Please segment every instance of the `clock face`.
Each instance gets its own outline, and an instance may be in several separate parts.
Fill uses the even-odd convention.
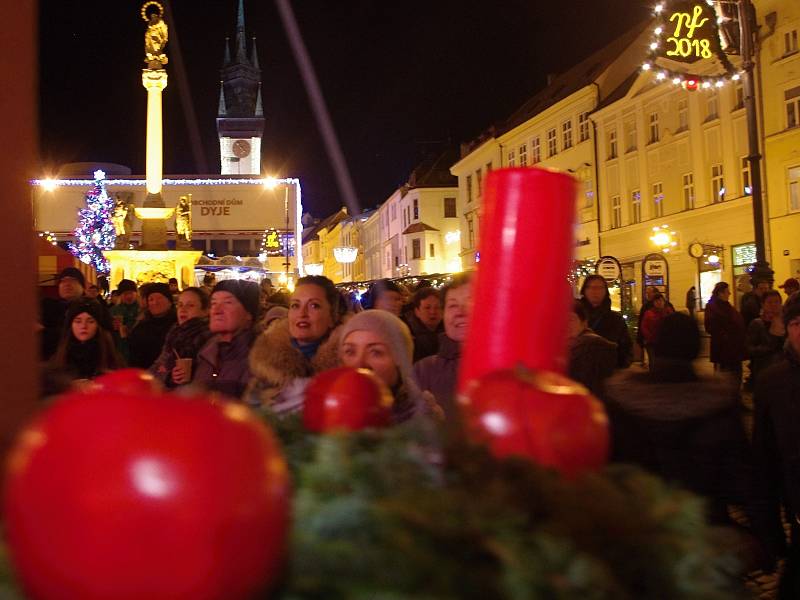
[[[689,246],[689,255],[695,258],[699,258],[703,256],[704,252],[704,248],[702,244],[695,242]]]
[[[234,141],[232,145],[232,151],[235,156],[239,158],[243,158],[249,155],[251,151],[251,147],[249,142],[246,140],[240,139]]]

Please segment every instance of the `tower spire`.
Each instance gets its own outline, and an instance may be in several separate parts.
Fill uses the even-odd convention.
[[[230,38],[226,37],[225,39],[224,48],[223,67],[231,63],[231,58],[229,42]]]
[[[250,62],[255,69],[260,69],[259,65],[256,47],[256,38],[254,35],[252,38],[252,46],[251,51]]]
[[[225,116],[227,113],[227,111],[224,94],[224,86],[222,81],[220,81],[220,92],[218,108],[218,116]]]
[[[237,62],[247,62],[246,49],[245,27],[244,16],[243,0],[239,0],[237,16],[236,41],[236,58]]]
[[[258,88],[256,104],[255,113],[255,117],[263,117],[263,110],[261,90],[261,83],[259,83]]]

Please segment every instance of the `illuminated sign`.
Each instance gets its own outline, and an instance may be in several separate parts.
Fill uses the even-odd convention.
[[[726,81],[739,79],[739,75],[722,47],[719,27],[725,20],[713,0],[673,0],[662,2],[654,7],[655,21],[648,60],[642,66],[643,70],[654,72],[658,81],[670,79],[674,84],[681,85],[690,91],[699,88],[721,87]]]

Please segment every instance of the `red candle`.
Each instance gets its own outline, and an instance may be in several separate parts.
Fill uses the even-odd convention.
[[[515,168],[492,171],[486,178],[479,248],[480,256],[473,295],[474,305],[462,359],[459,380],[461,390],[469,382],[489,372],[523,365],[528,369],[564,372],[568,316],[572,300],[567,279],[574,248],[573,222],[576,198],[576,182],[569,175],[536,168]]]

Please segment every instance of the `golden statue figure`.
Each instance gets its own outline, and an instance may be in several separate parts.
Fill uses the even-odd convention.
[[[121,236],[126,234],[126,227],[125,227],[129,210],[128,204],[121,197],[116,196],[114,212],[112,217],[112,221],[115,231],[117,237]]]
[[[187,245],[191,242],[192,230],[191,207],[191,194],[180,197],[176,210],[176,232],[178,244]]]
[[[162,69],[167,64],[168,59],[164,51],[168,38],[168,29],[166,24],[163,19],[164,9],[160,3],[153,0],[150,0],[143,5],[141,9],[141,17],[149,23],[145,35],[145,62],[148,68],[152,70]]]

